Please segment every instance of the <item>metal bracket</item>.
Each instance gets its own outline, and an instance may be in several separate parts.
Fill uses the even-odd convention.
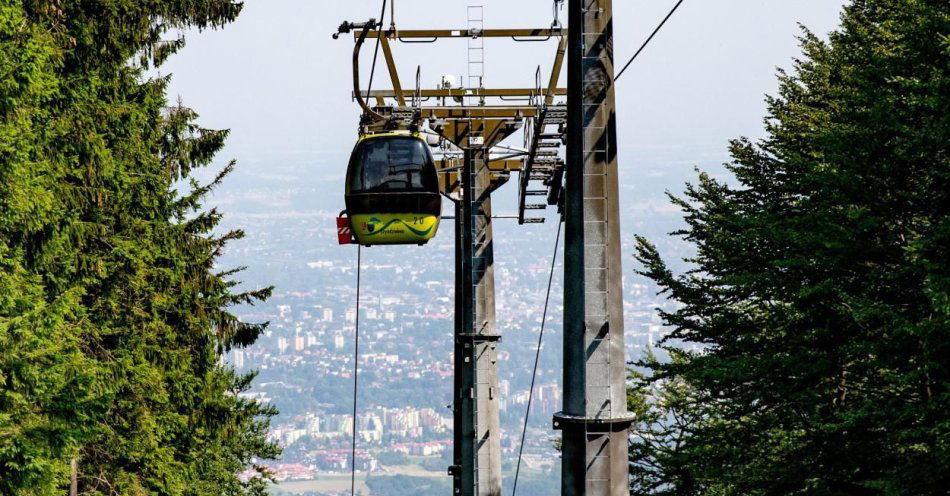
[[[585,430],[595,432],[617,432],[628,429],[632,423],[636,421],[636,416],[631,414],[621,417],[608,418],[579,416],[566,413],[562,411],[554,414],[553,425],[553,430],[558,430],[584,428]]]
[[[471,339],[477,342],[502,342],[502,336],[498,334],[493,334],[491,335],[485,334],[461,333],[457,333],[455,337],[460,338]]]

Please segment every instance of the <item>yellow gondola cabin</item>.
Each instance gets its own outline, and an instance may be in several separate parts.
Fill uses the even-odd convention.
[[[378,245],[425,244],[436,235],[440,223],[442,202],[434,160],[426,140],[417,134],[407,133],[364,134],[354,148],[347,169],[345,200],[352,233],[357,243],[366,246]]]

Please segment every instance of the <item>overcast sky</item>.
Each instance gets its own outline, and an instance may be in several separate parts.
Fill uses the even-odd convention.
[[[188,46],[161,69],[174,74],[169,94],[200,112],[204,126],[233,129],[227,156],[261,159],[288,151],[333,159],[348,153],[355,138],[358,107],[350,100],[352,37],[330,38],[339,22],[379,16],[379,0],[248,0],[239,21],[220,30],[188,34]],[[774,92],[776,67],[789,67],[798,50],[799,23],[823,36],[837,25],[842,0],[687,0],[617,85],[621,161],[627,164],[655,149],[674,149],[681,146],[725,149],[726,140],[742,135],[761,135],[765,93]],[[484,4],[486,28],[547,27],[552,21],[552,0],[396,0],[396,21],[399,29],[466,27],[466,5]],[[533,86],[535,67],[550,68],[556,42],[520,43],[499,39],[487,41],[486,86]],[[404,86],[411,86],[417,64],[422,66],[423,87],[433,87],[443,74],[465,73],[465,40],[448,40],[430,45],[398,44],[394,49]],[[614,0],[617,65],[627,60],[676,0]],[[390,86],[387,80],[378,78],[374,87]],[[364,60],[368,64],[371,51],[366,49]]]

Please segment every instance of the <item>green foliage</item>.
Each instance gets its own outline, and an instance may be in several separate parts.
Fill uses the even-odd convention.
[[[245,483],[236,477],[257,458],[275,457],[278,449],[264,439],[273,408],[240,397],[253,380],[219,364],[220,352],[253,343],[265,325],[240,323],[227,309],[269,297],[270,289],[236,293],[230,272],[215,273],[215,261],[228,241],[241,238],[241,231],[214,234],[221,213],[202,210],[202,199],[233,168],[230,164],[210,185],[199,185],[189,178],[193,169],[209,165],[228,133],[199,127],[191,110],[165,102],[166,79],[148,79],[144,71],[183,46],[183,40],[162,41],[168,28],[219,27],[235,19],[242,5],[228,0],[119,0],[81,1],[39,0],[0,5],[0,494],[64,494],[71,458],[78,458],[82,494],[265,494],[264,481],[257,477]]]
[[[411,461],[405,453],[397,451],[386,451],[378,453],[377,458],[378,462],[386,466],[390,466],[407,465],[411,463]]]
[[[757,144],[744,139],[731,143],[733,183],[721,183],[704,174],[674,202],[684,210],[688,227],[678,234],[696,247],[695,270],[680,276],[672,275],[651,243],[640,238],[637,251],[643,274],[656,281],[679,306],[662,316],[674,330],[665,345],[670,351],[683,341],[699,348],[665,364],[651,363],[653,387],[669,386],[658,393],[638,388],[632,402],[642,412],[641,436],[632,449],[635,460],[660,460],[661,483],[638,494],[833,495],[857,494],[904,495],[945,494],[950,484],[950,246],[950,113],[950,56],[946,42],[950,27],[949,4],[932,0],[857,0],[845,8],[840,29],[826,43],[806,31],[801,41],[804,54],[792,73],[780,73],[780,93],[768,101],[767,137]],[[669,417],[684,398],[688,423]],[[639,395],[659,393],[659,402]]]
[[[447,463],[443,457],[426,457],[421,460],[420,465],[423,469],[434,472],[444,472],[451,463]]]
[[[666,379],[650,378],[638,371],[630,370],[627,397],[628,410],[638,419],[632,429],[632,441],[630,445],[631,494],[646,494],[660,496],[670,496],[682,494],[698,494],[702,485],[691,471],[691,454],[686,448],[693,441],[691,431],[709,420],[715,411],[698,403],[696,393],[685,380],[677,377]],[[650,351],[642,360],[642,364],[654,370],[662,365]],[[681,364],[685,357],[677,353],[673,357],[674,361]],[[707,486],[705,493],[710,493]]]

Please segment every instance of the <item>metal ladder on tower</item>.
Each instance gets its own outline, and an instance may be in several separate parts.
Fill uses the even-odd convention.
[[[595,305],[588,305],[586,321],[596,324],[586,330],[585,343],[589,356],[585,363],[587,383],[585,389],[585,403],[586,417],[590,419],[612,419],[620,412],[626,413],[626,405],[613,405],[614,395],[611,356],[614,352],[609,325],[617,316],[611,316],[611,305],[605,304],[599,308]],[[584,184],[582,199],[585,213],[603,211],[603,219],[589,221],[585,219],[585,232],[593,233],[619,220],[610,218],[611,212],[608,207],[608,171],[606,165],[610,160],[612,144],[609,133],[609,116],[605,111],[606,101],[596,103],[597,109],[584,107],[585,114],[594,112],[585,124],[582,154],[606,166],[585,168],[583,180]],[[585,302],[607,302],[610,298],[610,276],[617,268],[611,266],[611,238],[605,229],[603,233],[585,237],[585,277],[592,280],[584,286]],[[614,474],[608,469],[611,456],[601,448],[591,453],[590,445],[606,438],[602,432],[589,432],[585,422],[585,435],[588,445],[586,465],[599,468],[585,471],[585,484],[589,494],[611,494]],[[587,44],[598,43],[604,34],[604,28],[593,22],[584,22],[582,36],[584,46],[581,67],[598,67],[602,62],[602,52]],[[608,87],[611,83],[606,72],[590,70],[584,73],[584,92]],[[608,14],[599,0],[586,5],[584,15],[588,18],[600,19]]]
[[[484,25],[484,8],[480,5],[469,5],[467,8],[467,26],[470,36],[467,41],[467,68],[468,74],[467,87],[470,89],[482,88],[484,83],[485,67],[485,54],[484,39],[481,35]],[[479,101],[480,105],[484,103],[484,97],[480,97]]]
[[[479,436],[482,426],[480,422],[479,396],[484,384],[484,374],[480,374],[479,344],[475,337],[479,330],[473,327],[470,344],[473,358],[471,365],[474,369],[474,384],[471,392],[473,403],[472,418],[475,438],[472,444],[474,467],[474,495],[480,495],[482,482],[486,479],[483,472],[488,464],[481,464]],[[485,164],[473,162],[468,179],[472,196],[472,201],[481,197],[484,192],[479,186],[477,179],[477,169]],[[477,120],[469,119],[470,144],[477,145],[484,143],[483,126],[478,125]],[[481,257],[477,253],[473,253],[472,273],[471,277],[474,282],[480,278],[476,268],[483,265],[479,263]],[[472,308],[476,310],[484,307],[483,301],[484,297],[476,290],[472,295]],[[469,226],[475,226],[477,210],[473,208],[470,217],[467,221]],[[470,37],[469,56],[469,78],[471,81],[471,58],[472,50]],[[469,29],[472,29],[471,8],[469,7]],[[474,325],[478,325],[477,319]]]
[[[559,205],[563,194],[562,183],[565,162],[560,155],[560,149],[565,140],[567,117],[567,108],[563,105],[548,105],[539,107],[538,115],[526,134],[526,145],[528,154],[520,174],[519,207],[518,219],[520,224],[535,223],[544,223],[544,218],[534,218],[525,216],[527,210],[543,210],[549,205]],[[542,197],[546,197],[546,203],[528,203],[530,197]]]
[[[467,29],[471,36],[467,40],[467,76],[466,87],[471,88],[482,88],[484,80],[484,39],[480,35],[484,26],[484,10],[482,5],[468,5],[467,10]],[[482,473],[483,465],[480,461],[478,436],[481,426],[479,422],[480,414],[478,396],[482,386],[479,382],[484,374],[479,374],[478,345],[473,335],[470,342],[473,360],[470,366],[474,368],[474,384],[471,392],[473,403],[472,420],[476,438],[472,444],[474,468],[474,495],[479,495],[481,483],[484,477]],[[484,137],[475,122],[469,119],[470,144],[477,145],[484,143]],[[478,190],[476,178],[476,167],[473,166],[468,179],[474,198],[479,198],[483,192]],[[476,291],[472,296],[473,300],[472,308],[476,309],[481,307],[478,300],[479,296]],[[474,226],[475,218],[475,213],[473,209],[471,217],[467,220],[470,226]],[[473,272],[478,264],[473,262],[472,267]],[[476,280],[477,275],[473,273],[472,280]],[[473,253],[473,259],[479,256]],[[478,332],[473,328],[473,334]]]

